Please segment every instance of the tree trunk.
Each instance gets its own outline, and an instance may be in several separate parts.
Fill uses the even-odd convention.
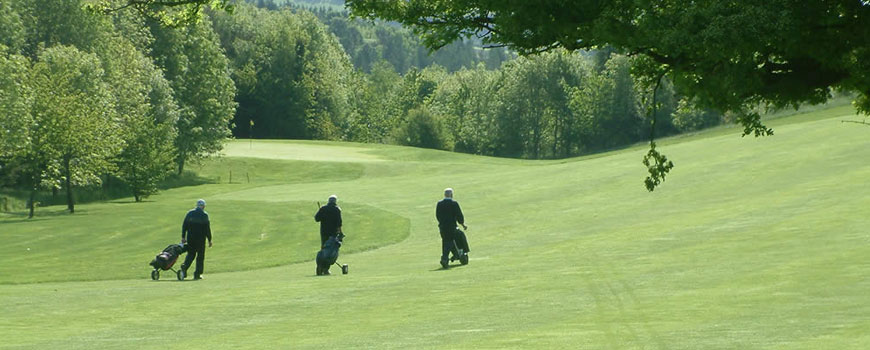
[[[65,184],[67,195],[67,199],[68,209],[70,213],[74,213],[74,205],[73,194],[71,186],[71,175],[70,158],[68,155],[64,157]]]
[[[183,174],[183,170],[185,162],[185,160],[183,157],[179,156],[177,163],[178,163],[178,176],[180,176]]]
[[[28,218],[32,218],[34,215],[34,213],[36,190],[34,187],[30,192],[30,195],[28,203],[29,210],[29,214]]]

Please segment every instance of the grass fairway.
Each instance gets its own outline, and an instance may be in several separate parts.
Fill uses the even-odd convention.
[[[506,160],[390,146],[307,142],[233,142],[224,157],[194,170],[212,183],[166,191],[144,203],[114,202],[80,205],[75,215],[62,214],[59,207],[42,208],[32,222],[15,215],[0,215],[0,348],[75,349],[228,348],[372,348],[711,349],[870,349],[870,237],[867,228],[870,199],[870,127],[840,121],[855,118],[851,108],[837,108],[775,120],[776,137],[740,138],[736,127],[662,141],[661,149],[677,166],[662,187],[650,194],[642,187],[644,146],[565,161]],[[215,232],[215,247],[207,252],[205,281],[149,281],[147,261],[179,235],[181,217],[197,197],[207,198]],[[350,274],[315,278],[313,258],[317,239],[313,202],[337,193],[346,216],[347,243],[339,260],[350,265]],[[445,187],[453,187],[467,217],[472,262],[467,266],[439,270],[440,241],[435,227],[434,204]]]

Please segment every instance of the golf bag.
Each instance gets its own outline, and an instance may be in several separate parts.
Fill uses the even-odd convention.
[[[148,264],[154,268],[151,275],[153,280],[158,280],[160,271],[172,270],[175,272],[172,268],[181,254],[188,251],[188,246],[184,244],[172,244],[168,246]],[[183,279],[183,276],[180,271],[176,272],[179,280]]]
[[[316,254],[316,262],[317,266],[316,273],[318,275],[328,275],[331,265],[335,264],[339,255],[339,249],[343,243],[343,239],[345,236],[342,232],[337,235],[329,237],[320,251]],[[347,274],[347,265],[341,265],[343,274]]]
[[[456,250],[458,250],[458,256],[454,256],[452,260],[459,259],[462,265],[468,264],[468,255],[467,255],[470,250],[467,239],[467,237],[463,231],[457,228],[454,235],[454,242]]]

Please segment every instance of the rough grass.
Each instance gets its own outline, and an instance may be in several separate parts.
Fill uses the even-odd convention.
[[[659,149],[677,164],[662,187],[649,194],[643,187],[642,146],[579,159],[541,162],[484,158],[407,148],[314,142],[235,142],[228,147],[226,162],[245,162],[256,157],[284,175],[268,172],[263,182],[226,182],[168,190],[144,204],[118,202],[82,205],[76,215],[59,214],[28,221],[5,214],[0,221],[0,278],[6,285],[0,285],[0,348],[163,348],[167,345],[197,348],[395,348],[738,349],[865,349],[870,347],[870,272],[866,209],[870,203],[869,127],[840,121],[855,119],[852,109],[842,108],[777,119],[773,138],[740,138],[738,129],[725,129],[662,141]],[[206,280],[197,282],[149,281],[146,261],[178,236],[181,215],[198,196],[206,198],[218,231],[215,248],[208,251]],[[307,261],[294,264],[295,244],[316,245],[313,202],[337,193],[354,232],[368,237],[349,241],[340,260],[350,265],[350,275],[314,277],[313,247],[307,247]],[[472,261],[468,266],[439,270],[439,243],[433,206],[447,186],[454,187],[468,219]],[[31,277],[27,268],[49,266],[53,259],[90,261],[92,269],[119,274],[107,277],[82,275],[81,266],[54,265],[58,275],[86,281],[23,283],[57,278]],[[50,242],[51,252],[29,260],[21,242]],[[342,176],[323,181],[304,179],[330,175],[329,166],[343,167]],[[287,174],[298,166],[313,175],[294,180]],[[261,247],[256,237],[264,230],[275,247]],[[251,265],[228,273],[230,261],[251,261]],[[214,164],[208,178],[227,172],[224,165]],[[110,247],[123,250],[120,256],[108,258]],[[138,234],[120,234],[139,224]],[[278,232],[299,232],[298,236],[279,237]]]

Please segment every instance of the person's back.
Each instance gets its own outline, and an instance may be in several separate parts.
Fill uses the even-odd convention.
[[[183,232],[187,233],[185,238],[187,241],[198,242],[203,242],[206,238],[210,239],[210,225],[208,213],[203,210],[203,208],[198,207],[191,209],[186,215],[183,224]]]
[[[341,210],[337,203],[337,197],[333,195],[329,197],[327,204],[319,208],[319,209],[315,216],[315,221],[320,222],[321,247],[325,244],[327,239],[331,236],[334,236],[341,232],[342,223]]]
[[[464,217],[458,202],[455,201],[451,198],[444,198],[436,204],[436,217],[439,223],[439,229],[443,232],[452,232],[457,228],[457,223],[464,224]]]
[[[194,259],[196,260],[196,268],[194,274],[194,280],[200,279],[204,269],[205,241],[208,240],[208,246],[212,247],[212,237],[208,213],[204,210],[206,202],[200,198],[197,202],[196,207],[188,212],[185,217],[182,228],[182,241],[188,248],[184,263],[182,265],[182,279],[187,275],[187,271]]]
[[[439,229],[442,240],[442,254],[440,262],[443,268],[448,268],[448,255],[451,251],[456,258],[462,255],[458,252],[454,241],[456,237],[457,227],[457,222],[465,228],[464,219],[459,203],[453,200],[453,188],[447,188],[444,192],[444,198],[436,204],[436,218],[438,222]]]

